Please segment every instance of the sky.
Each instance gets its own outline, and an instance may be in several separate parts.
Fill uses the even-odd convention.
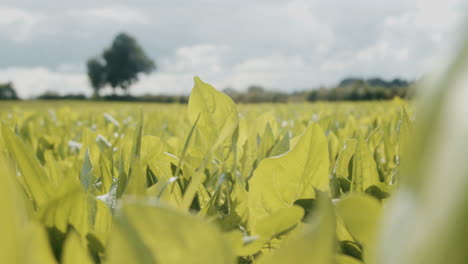
[[[463,0],[308,0],[243,0],[231,1],[209,0],[198,1],[122,0],[88,0],[74,1],[52,0],[1,0],[0,5],[0,82],[12,81],[21,97],[28,98],[50,90],[62,93],[92,93],[85,69],[86,60],[101,53],[119,32],[126,32],[134,36],[157,65],[157,71],[148,76],[144,76],[130,89],[133,94],[153,93],[188,94],[193,86],[193,76],[199,76],[219,89],[229,87],[241,91],[254,84],[271,89],[290,92],[335,84],[345,77],[381,77],[387,79],[398,77],[415,80],[445,63],[461,38],[461,30],[468,5]]]

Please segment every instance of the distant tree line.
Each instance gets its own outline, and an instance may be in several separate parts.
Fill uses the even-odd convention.
[[[240,92],[236,90],[231,88],[227,88],[222,91],[230,96],[236,103],[267,103],[265,102],[274,103],[283,103],[288,102],[290,95],[286,93],[273,91],[269,91],[259,85],[250,85],[245,92]]]
[[[287,93],[268,90],[259,85],[251,85],[244,91],[238,91],[232,88],[227,88],[222,91],[230,96],[236,103],[279,103],[312,101],[352,101],[375,100],[387,100],[396,97],[411,99],[414,95],[414,90],[415,83],[399,79],[388,81],[378,78],[368,79],[348,78],[341,81],[337,86],[327,88],[323,87],[318,89]],[[92,96],[93,100],[106,101],[122,101],[145,102],[172,103],[181,103],[183,104],[188,102],[188,95],[152,94],[147,94],[140,96],[133,96],[127,93],[123,95],[112,94],[99,97]],[[35,98],[42,100],[86,100],[91,99],[83,94],[68,94],[62,95],[54,91],[47,91]],[[12,83],[0,83],[0,100],[15,100],[19,99]]]
[[[35,97],[35,99],[40,100],[87,100],[91,99],[97,101],[117,101],[140,102],[145,102],[168,103],[179,103],[183,104],[188,103],[188,96],[182,95],[154,95],[148,94],[140,96],[124,95],[107,95],[96,98],[97,97],[90,98],[83,94],[68,94],[62,95],[56,92],[52,91],[47,91]]]
[[[390,88],[405,87],[411,85],[411,82],[398,78],[388,81],[385,80],[380,78],[372,78],[368,79],[358,78],[346,78],[340,81],[339,85],[337,86],[342,87],[355,84],[356,83],[365,83],[371,86]]]
[[[87,99],[86,95],[82,94],[68,94],[62,95],[57,92],[53,91],[45,91],[45,92],[37,96],[36,99],[41,100],[85,100]]]
[[[341,81],[336,87],[328,88],[320,88],[308,92],[306,96],[306,101],[352,101],[375,100],[387,100],[396,97],[411,99],[413,90],[412,87],[416,84],[400,79],[396,79],[388,81],[378,78],[368,79],[352,78],[348,78]]]
[[[329,87],[322,87],[318,89],[287,93],[283,92],[270,91],[258,85],[249,86],[247,90],[243,92],[230,88],[223,89],[223,92],[227,94],[237,103],[277,103],[313,101],[353,101],[376,100],[388,100],[395,97],[408,98],[412,97],[414,83],[401,79],[397,78],[389,81],[379,78],[364,79],[360,78],[346,78],[339,82],[337,86]]]
[[[99,100],[104,101],[120,101],[141,102],[145,102],[166,103],[177,103],[184,104],[188,103],[188,100],[189,96],[183,95],[168,95],[160,94],[158,95],[146,94],[141,96],[121,95],[109,95],[101,97]]]

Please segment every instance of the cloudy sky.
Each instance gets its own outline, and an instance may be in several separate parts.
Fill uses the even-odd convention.
[[[63,93],[76,92],[91,93],[85,71],[85,60],[101,52],[118,32],[124,31],[134,35],[158,66],[158,71],[142,80],[132,88],[133,94],[154,93],[188,93],[192,87],[192,79],[195,74],[220,89],[227,87],[243,90],[250,84],[259,84],[272,89],[290,91],[334,84],[344,77],[352,76],[417,79],[447,58],[460,36],[460,30],[467,5],[461,0],[296,0],[247,0],[225,1],[214,0],[188,1],[83,0],[79,1],[47,0],[1,0],[0,5],[0,82],[13,81],[20,95],[26,98],[52,89]]]

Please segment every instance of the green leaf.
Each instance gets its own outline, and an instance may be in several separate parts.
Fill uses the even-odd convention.
[[[362,264],[362,262],[352,257],[345,255],[338,255],[336,258],[336,264]]]
[[[255,233],[263,237],[270,238],[276,237],[280,235],[284,232],[289,230],[296,226],[301,220],[304,216],[304,211],[301,207],[297,206],[291,206],[293,207],[283,208],[278,210],[273,214],[261,219],[258,223],[255,229]]]
[[[134,134],[134,139],[131,152],[132,156],[131,155],[132,160],[141,158],[140,157],[141,148],[142,136],[143,124],[144,122],[143,113],[140,108],[140,115],[136,130]]]
[[[119,160],[120,160],[117,170],[118,168],[118,172],[117,191],[117,198],[119,198],[123,195],[128,183],[128,178],[127,174],[125,170],[125,162],[122,151],[121,153],[120,151],[120,156]]]
[[[334,263],[334,248],[335,244],[334,227],[334,218],[332,206],[329,200],[325,195],[321,195],[319,201],[319,207],[313,218],[311,220],[312,222],[305,227],[304,232],[296,237],[288,239],[279,249],[259,260],[259,264],[281,264],[285,263],[306,264],[312,263],[329,264]]]
[[[229,208],[229,214],[220,220],[220,224],[224,230],[230,230],[236,228],[243,227],[241,228],[246,228],[248,220],[248,213],[249,215],[248,206],[248,193],[238,182],[234,183],[232,192],[230,193]]]
[[[352,159],[352,168],[351,192],[364,192],[370,187],[374,185],[378,185],[379,181],[379,177],[374,159],[372,154],[367,144],[363,139],[359,139],[356,146],[356,151]]]
[[[377,200],[367,195],[357,194],[353,194],[346,196],[336,204],[336,208],[337,214],[342,220],[347,229],[356,240],[364,245],[364,258],[368,259],[369,254],[373,253],[376,240],[378,226],[381,219],[381,205]]]
[[[132,167],[127,181],[127,185],[125,190],[125,194],[132,195],[137,195],[144,196],[147,188],[147,184],[146,171],[143,167],[142,161],[138,158],[134,160],[133,161],[131,167]]]
[[[178,161],[176,170],[174,174],[175,177],[178,177],[181,169],[182,164],[185,158],[188,148],[189,145],[194,132],[200,118],[201,113],[197,118],[193,124],[192,128],[190,130],[184,143],[184,145]]]
[[[238,124],[238,114],[236,106],[230,97],[222,93],[217,91],[210,85],[201,81],[197,76],[194,79],[195,84],[189,100],[188,112],[191,123],[196,124],[204,139],[207,147],[204,160],[198,171],[193,176],[184,194],[183,200],[182,204],[183,208],[189,208],[204,177],[204,170],[212,153],[227,139],[231,137]]]
[[[53,199],[43,206],[38,213],[38,216],[47,227],[55,227],[59,230],[64,233],[67,231],[68,225],[72,225],[80,235],[84,236],[93,228],[95,213],[96,199],[89,194],[84,192],[79,184],[70,180],[69,182],[65,182],[61,191],[55,195]]]
[[[226,236],[230,239],[236,253],[240,256],[247,256],[256,254],[266,246],[264,245],[273,239],[286,234],[295,228],[299,224],[304,216],[304,210],[300,207],[295,206],[291,207],[285,208],[279,210],[272,215],[266,217],[260,220],[256,233],[243,237],[241,232],[237,229],[232,231]],[[237,242],[239,234],[241,239]]]
[[[116,216],[115,231],[110,240],[109,255],[109,263],[160,263],[171,264],[186,263],[201,264],[210,263],[235,264],[235,258],[227,242],[216,227],[206,222],[200,218],[176,211],[172,209],[161,207],[149,201],[132,200],[123,203],[122,211]]]
[[[330,168],[330,172],[335,166],[335,163],[338,157],[339,152],[339,148],[340,142],[339,140],[333,132],[332,132],[328,135],[329,149]]]
[[[274,146],[275,142],[275,140],[272,129],[269,123],[268,122],[261,138],[261,139],[259,147],[259,151],[257,160],[261,160],[266,157],[269,157],[271,151]]]
[[[345,141],[343,147],[338,155],[332,174],[335,175],[340,178],[347,178],[349,177],[348,172],[349,172],[348,168],[350,161],[356,150],[357,140],[355,139],[350,139]]]
[[[49,264],[57,263],[52,253],[49,243],[46,231],[42,225],[34,221],[27,224],[21,233],[23,244],[18,247],[17,253],[21,255],[22,260],[17,262],[18,263],[32,264],[41,263],[51,263]],[[16,263],[13,261],[5,261],[5,263]],[[6,259],[2,259],[2,261]]]
[[[399,189],[388,204],[383,223],[382,235],[378,247],[378,256],[375,262],[385,264],[395,263],[406,264],[428,264],[445,263],[458,264],[467,263],[468,253],[466,245],[468,214],[468,163],[466,159],[468,144],[466,137],[468,133],[467,112],[467,98],[466,79],[468,68],[468,38],[465,37],[463,45],[441,77],[418,91],[421,91],[417,114],[418,119],[412,139],[410,148],[404,157],[408,157],[403,168]]]
[[[349,179],[348,180],[349,174],[349,169],[350,161],[355,152],[357,143],[356,139],[350,139],[345,141],[343,146],[336,159],[333,169],[331,173],[331,179],[330,184],[331,194],[332,198],[336,198],[343,192],[349,192],[351,183]]]
[[[315,194],[314,187],[323,190],[328,190],[328,168],[329,164],[328,155],[328,142],[323,132],[317,124],[312,124],[307,129],[295,147],[289,152],[279,157],[268,158],[263,160],[255,171],[252,178],[249,183],[250,187],[248,200],[250,216],[250,227],[255,227],[258,220],[272,214],[279,209],[292,206],[296,200],[301,199],[314,198]]]
[[[230,137],[237,126],[238,122],[238,116],[237,107],[229,96],[217,91],[210,85],[201,81],[199,77],[195,77],[194,80],[195,84],[189,99],[188,112],[190,122],[193,124],[199,119],[197,127],[202,134],[208,145],[212,150],[217,148],[226,138]]]
[[[83,187],[86,191],[89,191],[92,186],[94,182],[93,167],[89,154],[89,149],[87,149],[85,153],[85,156],[84,161],[80,175],[80,180]]]
[[[141,138],[140,156],[141,154],[141,162],[146,165],[148,163],[153,159],[158,157],[163,151],[163,143],[160,138],[155,136],[146,135]]]
[[[42,205],[47,201],[50,196],[49,180],[45,172],[37,159],[34,155],[32,150],[27,148],[25,144],[16,136],[13,133],[9,128],[2,124],[2,134],[7,148],[12,157],[17,164],[21,172],[26,188],[32,197],[31,197],[36,206],[40,207]]]
[[[0,186],[0,211],[3,215],[0,219],[0,262],[5,263],[56,263],[48,242],[46,233],[43,226],[29,218],[28,211],[26,206],[28,201],[25,200],[15,180],[14,173],[6,159],[0,151],[0,179],[2,183]]]
[[[85,242],[76,232],[72,231],[68,235],[65,242],[61,260],[61,263],[66,264],[90,264],[94,263],[89,254]]]
[[[281,155],[289,151],[290,147],[290,134],[287,132],[280,141],[278,141],[271,151],[270,156],[276,156]]]

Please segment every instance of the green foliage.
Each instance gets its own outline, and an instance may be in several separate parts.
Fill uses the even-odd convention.
[[[457,74],[466,61],[459,59],[446,78],[437,85],[447,84],[449,88],[438,92],[433,109],[426,107],[415,123],[413,105],[399,99],[376,103],[327,103],[284,105],[237,105],[227,96],[196,77],[188,106],[148,104],[139,106],[120,103],[57,103],[46,109],[36,102],[0,104],[1,133],[0,138],[0,209],[4,216],[0,220],[0,261],[7,263],[259,263],[351,263],[464,263],[467,257],[463,244],[467,234],[466,164],[464,160],[466,123],[463,112],[455,112],[448,102],[461,107],[465,104],[455,96],[462,76]]]
[[[309,263],[334,264],[333,255],[335,243],[334,232],[335,227],[333,209],[331,203],[326,195],[321,196],[323,197],[319,197],[319,205],[317,211],[306,223],[299,234],[296,234],[285,241],[281,248],[269,255],[259,261],[259,263],[270,264],[291,263],[304,264]]]
[[[369,250],[374,248],[369,233],[376,229],[370,226],[362,232],[358,223],[376,223],[374,214],[366,214],[366,208],[387,199],[382,194],[392,188],[385,179],[390,176],[399,178],[394,156],[399,154],[400,132],[412,129],[410,125],[401,130],[400,119],[410,122],[411,107],[407,106],[408,113],[401,114],[403,102],[397,101],[380,104],[371,103],[330,105],[326,104],[237,106],[232,99],[196,77],[188,105],[142,105],[140,110],[129,104],[77,103],[58,106],[45,111],[33,102],[29,102],[21,109],[6,108],[0,112],[3,122],[0,140],[5,164],[11,164],[19,177],[10,179],[24,192],[17,192],[26,197],[17,209],[27,211],[35,225],[49,231],[49,240],[44,250],[60,263],[281,263],[285,261],[331,263],[337,258],[343,263],[370,258]],[[362,218],[353,218],[349,212],[357,205]],[[330,198],[344,199],[334,206]]]

